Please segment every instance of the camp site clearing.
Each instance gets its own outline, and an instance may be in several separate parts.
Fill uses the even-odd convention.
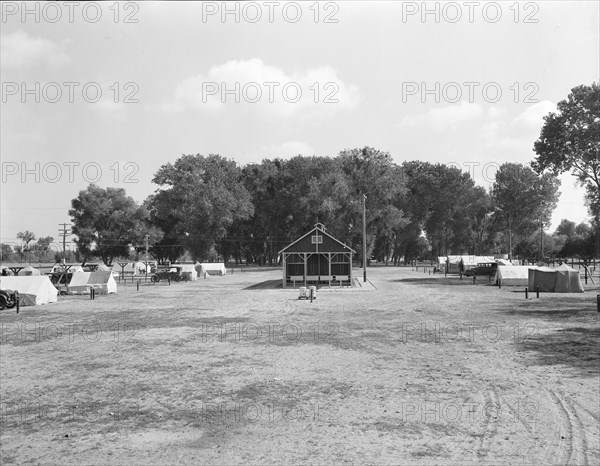
[[[299,300],[297,288],[247,289],[258,283],[281,279],[281,270],[238,273],[172,285],[119,286],[118,294],[102,295],[91,301],[88,296],[60,296],[56,303],[1,312],[2,464],[134,464],[138,465],[207,464],[461,464],[600,464],[599,315],[596,309],[596,288],[586,284],[586,293],[532,293],[525,299],[522,287],[499,287],[451,276],[429,275],[402,267],[372,267],[368,269],[369,282],[353,288],[321,288],[315,301]]]

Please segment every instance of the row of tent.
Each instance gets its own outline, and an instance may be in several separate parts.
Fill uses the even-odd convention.
[[[16,290],[19,292],[20,301],[20,305],[24,306],[45,304],[57,301],[58,290],[52,283],[48,275],[30,275],[28,276],[4,276],[0,277],[0,288],[12,292]],[[74,272],[69,283],[69,292],[75,294],[88,294],[91,287],[99,294],[108,294],[117,293],[117,284],[111,271],[100,271],[98,272]]]
[[[533,291],[537,289],[546,292],[584,292],[579,272],[564,264],[556,268],[532,266],[521,266],[517,261],[513,262],[506,259],[497,259],[493,256],[457,255],[453,256],[438,256],[438,270],[459,274],[482,263],[497,263],[498,267],[493,283],[505,286],[520,286],[527,287]]]
[[[584,292],[584,288],[578,271],[564,264],[556,268],[532,266],[499,266],[495,276],[494,283],[503,286],[523,286],[527,287],[532,291],[538,290],[544,292],[556,292],[561,293]]]
[[[1,267],[8,274],[0,276],[0,289],[12,291],[18,290],[20,298],[20,305],[24,306],[45,304],[57,301],[58,291],[47,275],[42,275],[40,271],[28,265],[20,270],[16,276],[6,267]],[[88,294],[91,287],[99,294],[108,294],[117,293],[117,284],[110,268],[100,263],[94,272],[85,272],[81,266],[72,266],[68,270],[71,275],[68,287],[70,293],[77,294]],[[205,276],[217,274],[223,276],[226,272],[225,265],[221,263],[198,263],[194,264],[178,264],[182,269],[182,273],[188,273],[191,280],[198,280],[198,275]],[[53,274],[65,269],[60,269],[52,268]]]

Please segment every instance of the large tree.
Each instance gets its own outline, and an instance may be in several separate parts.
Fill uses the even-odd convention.
[[[379,260],[387,260],[395,255],[393,250],[397,237],[410,222],[402,210],[402,200],[407,188],[400,167],[395,164],[390,154],[371,147],[366,146],[362,148],[348,149],[340,152],[338,159],[343,173],[347,179],[348,195],[345,201],[340,201],[340,205],[345,205],[344,225],[348,225],[349,229],[347,238],[355,249],[361,252],[358,256],[362,257],[362,205],[363,195],[366,195],[367,251],[367,259],[374,253]]]
[[[25,243],[23,247],[23,252],[27,252],[29,249],[29,243],[30,243],[36,239],[36,235],[28,230],[23,231],[25,232],[18,232],[16,236],[18,240],[19,239]]]
[[[162,166],[156,173],[152,181],[160,187],[155,194],[149,197],[145,204],[150,209],[152,221],[164,230],[169,239],[189,251],[194,259],[205,259],[213,249],[223,255],[222,242],[227,236],[229,228],[237,221],[249,218],[253,213],[254,209],[248,192],[241,181],[241,171],[233,160],[229,160],[217,155],[204,156],[198,155],[184,155],[176,160],[174,164],[168,163]]]
[[[141,243],[146,234],[152,233],[154,238],[157,234],[148,223],[148,212],[146,208],[138,205],[134,199],[126,195],[125,189],[119,188],[102,188],[92,184],[85,190],[80,191],[78,197],[72,200],[72,209],[68,211],[73,223],[72,230],[73,234],[77,236],[75,242],[84,257],[84,261],[93,256],[99,256],[109,267],[115,258],[129,256],[132,247]]]
[[[556,175],[568,171],[572,173],[586,189],[586,200],[591,214],[598,224],[598,211],[597,206],[600,202],[600,87],[596,82],[589,86],[581,85],[572,89],[566,100],[560,101],[557,105],[557,112],[552,112],[544,117],[544,122],[539,139],[534,143],[534,150],[537,155],[531,166],[539,173],[547,171]]]
[[[419,161],[404,162],[403,173],[407,180],[408,192],[404,202],[408,213],[413,222],[425,231],[434,255],[459,254],[479,251],[487,246],[490,222],[486,222],[486,215],[490,209],[490,202],[484,189],[476,186],[468,174],[455,167]]]
[[[551,215],[556,206],[560,194],[558,190],[560,183],[558,179],[549,173],[538,175],[530,168],[521,164],[511,163],[505,163],[499,167],[492,189],[492,195],[497,213],[507,231],[509,252],[512,255],[513,238],[521,240],[531,235],[535,229],[540,227],[540,223],[546,224],[550,221]]]

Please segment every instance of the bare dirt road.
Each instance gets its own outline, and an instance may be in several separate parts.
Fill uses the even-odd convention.
[[[363,289],[319,291],[317,301],[298,301],[295,289],[247,290],[254,283],[279,278],[279,271],[242,273],[181,284],[121,288],[117,296],[62,298],[60,303],[1,314],[1,464],[405,464],[600,464],[600,327],[594,290],[581,294],[546,294],[525,301],[522,290],[496,287],[389,267],[369,270],[371,284]]]

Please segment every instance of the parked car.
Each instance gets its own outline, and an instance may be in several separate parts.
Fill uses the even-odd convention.
[[[474,276],[493,276],[496,272],[499,264],[495,263],[478,263],[476,267],[469,269],[465,271],[465,276],[469,277]]]
[[[8,309],[12,309],[16,305],[18,297],[18,292],[11,290],[0,290],[0,310]]]
[[[181,281],[185,279],[182,273],[182,266],[171,265],[169,266],[158,266],[157,271],[151,276],[151,281],[157,283],[163,280],[169,280],[177,282]]]

